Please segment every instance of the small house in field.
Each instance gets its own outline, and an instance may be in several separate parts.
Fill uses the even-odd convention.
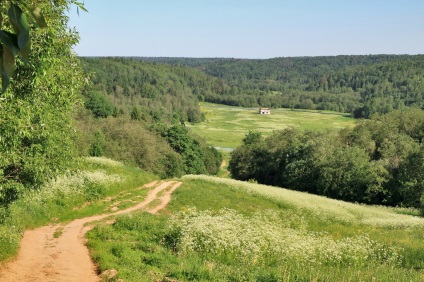
[[[271,109],[269,108],[259,108],[259,114],[264,115],[270,115],[271,113]]]

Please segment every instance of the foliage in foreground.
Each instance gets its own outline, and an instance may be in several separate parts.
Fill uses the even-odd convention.
[[[0,262],[16,254],[23,231],[27,228],[32,228],[50,223],[60,222],[90,215],[108,212],[108,202],[100,200],[107,197],[114,196],[121,192],[136,188],[157,178],[153,175],[142,171],[136,168],[128,167],[119,162],[104,158],[87,158],[79,163],[78,170],[59,176],[43,185],[38,190],[26,190],[19,199],[11,204],[6,208],[0,207]]]
[[[308,281],[314,280],[323,281],[422,281],[424,273],[418,269],[424,267],[423,246],[422,240],[424,221],[418,218],[396,214],[386,208],[365,207],[348,203],[340,209],[353,215],[346,220],[342,218],[343,211],[332,218],[331,207],[338,209],[338,201],[288,190],[289,195],[274,196],[282,189],[205,176],[189,176],[183,178],[184,184],[174,192],[174,198],[163,215],[156,216],[145,213],[136,213],[120,217],[112,226],[99,225],[88,234],[90,251],[102,271],[114,268],[119,273],[114,279],[129,281]],[[410,219],[410,225],[383,221],[390,221],[390,215],[399,220]],[[360,218],[370,211],[374,211],[367,223]],[[313,210],[308,210],[321,199],[323,203]],[[328,206],[321,214],[314,213],[322,206]],[[381,223],[374,224],[370,218],[377,218]],[[293,194],[297,194],[296,201],[290,202]],[[382,220],[378,219],[379,214],[387,214]],[[303,206],[295,206],[303,200]]]
[[[72,46],[78,42],[78,35],[67,27],[68,18],[65,14],[67,7],[71,1],[61,1],[57,6],[48,1],[37,1],[49,23],[48,27],[44,29],[30,29],[30,33],[32,49],[29,58],[29,63],[24,65],[21,61],[17,61],[17,69],[11,78],[10,85],[0,100],[0,201],[0,207],[6,206],[18,198],[24,190],[37,188],[50,179],[63,172],[76,156],[76,152],[73,142],[74,131],[72,125],[72,118],[73,110],[78,101],[78,95],[84,81],[84,77],[78,61],[72,50]],[[19,1],[22,3],[34,1]]]

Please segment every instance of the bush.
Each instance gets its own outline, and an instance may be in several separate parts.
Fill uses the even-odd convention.
[[[85,107],[90,110],[95,117],[100,118],[105,118],[114,113],[115,107],[107,98],[107,97],[97,91],[91,91],[86,94],[86,96]]]
[[[183,170],[181,156],[174,151],[164,139],[147,129],[143,123],[139,121],[129,120],[124,117],[114,118],[109,117],[108,119],[84,120],[77,122],[80,134],[79,143],[81,154],[89,154],[93,156],[99,154],[104,156],[131,164],[136,165],[142,169],[155,174],[163,178],[167,178],[181,175]],[[87,132],[97,132],[88,136]]]

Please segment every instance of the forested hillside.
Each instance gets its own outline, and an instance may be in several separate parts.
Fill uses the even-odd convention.
[[[198,103],[200,97],[206,93],[212,92],[215,84],[219,79],[211,77],[197,70],[184,67],[176,67],[152,63],[147,63],[121,58],[84,58],[82,62],[84,70],[91,78],[91,84],[83,92],[85,109],[81,109],[75,119],[79,135],[77,145],[81,155],[105,156],[136,165],[143,169],[165,178],[187,174],[216,174],[219,169],[221,158],[220,154],[214,149],[206,145],[205,141],[192,135],[184,126],[184,122],[198,122],[204,119]]]
[[[92,76],[92,86],[85,92],[87,108],[91,109],[97,117],[102,117],[124,115],[131,116],[132,119],[165,123],[182,122],[199,122],[203,118],[197,101],[206,96],[217,94],[222,85],[222,80],[212,77],[192,68],[152,63],[143,63],[139,61],[123,58],[82,58],[84,70]]]
[[[281,107],[326,110],[330,110],[353,113],[357,117],[368,117],[374,113],[386,113],[396,109],[413,106],[423,107],[424,79],[424,55],[413,56],[407,55],[370,55],[364,56],[306,57],[278,58],[263,60],[233,59],[154,58],[137,58],[139,60],[189,66],[203,71],[208,74],[223,80],[226,84],[217,92],[204,96],[205,101],[238,106],[262,106],[276,108]]]

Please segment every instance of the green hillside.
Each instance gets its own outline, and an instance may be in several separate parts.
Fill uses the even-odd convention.
[[[221,87],[222,80],[209,76],[198,70],[192,68],[153,63],[147,63],[125,58],[81,58],[84,71],[91,76],[92,85],[85,90],[84,95],[86,99],[86,107],[90,109],[96,117],[119,116],[127,116],[137,120],[142,120],[152,123],[163,123],[200,122],[202,118],[198,103],[205,96],[215,92],[217,87]]]
[[[424,219],[406,214],[413,210],[376,207],[352,204],[279,188],[204,176],[187,176],[182,179],[183,185],[174,192],[173,199],[167,209],[158,216],[142,212],[120,217],[112,226],[100,225],[88,234],[90,251],[102,271],[113,268],[118,272],[116,279],[122,278],[126,281],[316,281],[421,281],[424,277],[424,245],[421,239],[424,234]]]
[[[185,122],[195,123],[202,121],[204,117],[199,107],[199,97],[205,93],[212,91],[217,79],[209,76],[197,70],[184,67],[177,67],[152,63],[146,63],[124,58],[82,58],[82,66],[91,79],[91,84],[86,87],[83,92],[84,106],[75,117],[75,122],[78,134],[77,145],[81,156],[105,156],[138,166],[143,169],[165,178],[189,173],[216,174],[219,168],[221,158],[214,148],[210,148],[200,139],[191,135],[184,126]]]
[[[293,108],[327,110],[352,113],[357,117],[368,117],[375,113],[387,113],[393,110],[413,106],[423,108],[424,78],[424,55],[359,55],[357,56],[297,57],[265,59],[261,60],[247,59],[218,59],[170,58],[136,58],[145,61],[156,62],[182,66],[189,66],[203,71],[207,74],[223,80],[227,86],[223,87],[220,91],[205,96],[205,101],[236,106],[253,107],[261,106],[276,108]]]

